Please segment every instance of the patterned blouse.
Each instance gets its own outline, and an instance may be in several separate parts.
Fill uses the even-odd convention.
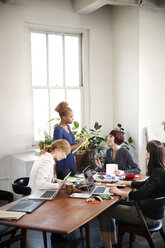
[[[125,173],[130,174],[140,174],[141,171],[139,166],[131,154],[128,150],[122,147],[116,151],[116,156],[114,160],[113,159],[112,154],[113,150],[114,149],[110,148],[107,150],[105,159],[103,169],[105,172],[106,168],[106,164],[118,164],[118,169],[121,170],[125,171]]]

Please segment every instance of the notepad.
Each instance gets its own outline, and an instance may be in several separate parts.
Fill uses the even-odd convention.
[[[76,148],[72,150],[72,153],[74,153],[80,149],[87,141],[87,139],[85,139],[81,144],[81,145]]]
[[[20,218],[26,214],[26,212],[18,212],[12,211],[0,210],[0,219],[12,220],[16,220]]]

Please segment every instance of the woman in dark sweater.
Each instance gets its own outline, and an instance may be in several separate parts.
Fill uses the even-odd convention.
[[[124,132],[117,130],[112,130],[109,135],[108,138],[108,145],[112,147],[108,149],[106,153],[106,157],[105,159],[103,169],[99,159],[96,159],[95,162],[96,164],[101,170],[106,171],[106,164],[117,164],[118,166],[118,170],[115,170],[115,174],[118,176],[123,176],[126,174],[139,174],[141,171],[139,166],[129,151],[120,145],[124,142]]]
[[[147,152],[146,156],[149,161],[148,164],[148,169],[147,174],[148,178],[144,181],[139,182],[133,181],[134,182],[128,181],[120,181],[120,184],[126,184],[127,186],[131,186],[132,190],[128,193],[122,191],[115,187],[110,189],[110,191],[117,195],[127,198],[130,200],[139,200],[137,201],[143,200],[143,206],[142,211],[146,220],[147,224],[151,225],[155,225],[155,220],[152,220],[148,214],[146,218],[144,211],[143,213],[143,208],[145,209],[145,203],[147,206],[147,199],[160,197],[165,196],[165,147],[161,142],[154,140],[147,142]],[[109,219],[113,217],[117,220],[127,223],[137,225],[139,224],[139,220],[137,216],[135,208],[132,206],[123,205],[119,203],[113,206],[104,212],[99,218],[100,225],[100,229],[102,233],[104,248],[110,248],[115,246],[111,244],[111,239],[110,232],[114,231]]]

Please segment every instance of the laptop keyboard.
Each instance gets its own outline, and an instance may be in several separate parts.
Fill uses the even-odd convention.
[[[93,193],[103,193],[105,191],[106,187],[100,187],[98,186],[94,191]]]
[[[41,194],[41,198],[48,198],[52,197],[55,193],[55,191],[46,191],[42,196]]]

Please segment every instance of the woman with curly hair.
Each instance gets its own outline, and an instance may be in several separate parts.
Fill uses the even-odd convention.
[[[73,150],[81,145],[81,144],[86,140],[82,138],[77,141],[77,143],[75,143],[75,137],[70,128],[69,124],[73,124],[72,123],[74,119],[73,116],[73,112],[71,108],[69,107],[67,102],[66,101],[62,101],[56,106],[55,111],[57,111],[59,114],[61,120],[60,121],[59,125],[56,126],[54,130],[54,140],[63,139],[67,140],[70,144],[71,146],[71,150]],[[56,165],[56,170],[57,178],[63,179],[70,171],[72,176],[76,174],[76,170],[75,157],[74,153],[70,153],[67,157],[67,158],[57,162]]]

